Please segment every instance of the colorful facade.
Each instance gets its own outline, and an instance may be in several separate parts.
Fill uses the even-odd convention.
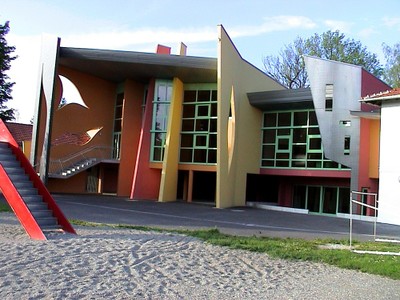
[[[380,181],[378,199],[379,203],[378,208],[378,221],[380,222],[400,225],[400,161],[398,157],[398,152],[400,148],[399,140],[396,138],[399,125],[400,101],[400,89],[384,91],[383,93],[371,94],[363,98],[363,102],[377,105],[380,109],[379,113],[374,115],[367,115],[363,118],[372,118],[377,119],[377,129],[370,133],[375,139],[379,139],[380,150],[379,161],[379,177]]]
[[[308,57],[306,63],[310,81],[310,89],[288,90],[242,58],[222,26],[218,26],[218,58],[187,57],[183,46],[180,55],[171,55],[169,47],[159,46],[156,54],[136,52],[66,48],[59,46],[60,40],[52,38],[44,42],[44,46],[31,161],[40,164],[39,172],[51,191],[67,193],[110,193],[122,197],[163,201],[207,201],[219,208],[242,206],[250,202],[265,203],[316,213],[348,214],[350,190],[378,191],[377,165],[374,159],[379,154],[376,142],[368,132],[377,128],[375,120],[361,119],[359,114],[370,109],[369,104],[360,104],[359,99],[368,94],[385,90],[389,87],[360,67]]]

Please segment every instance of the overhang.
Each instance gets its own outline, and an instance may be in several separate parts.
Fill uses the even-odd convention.
[[[247,93],[248,98],[251,105],[258,108],[263,111],[271,110],[292,109],[305,109],[314,108],[313,104],[311,92],[310,88],[304,88],[300,89],[294,89],[278,90],[259,92]]]
[[[371,119],[376,120],[380,119],[380,110],[376,110],[378,111],[368,111],[370,112],[362,111],[350,111],[350,115],[360,117],[366,119]]]
[[[217,80],[217,59],[213,58],[186,56],[159,54],[113,50],[89,49],[61,47],[59,54],[59,65],[81,72],[102,78],[103,79],[118,83],[123,81],[129,79],[145,83],[151,78],[171,79],[177,77],[185,83],[215,83]]]

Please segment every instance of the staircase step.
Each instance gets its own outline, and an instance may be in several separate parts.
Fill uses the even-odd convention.
[[[38,190],[36,188],[32,187],[22,187],[24,188],[19,188],[18,191],[21,196],[23,199],[27,196],[31,196],[38,195]]]
[[[11,175],[22,175],[26,174],[22,167],[20,166],[18,166],[13,167],[9,167],[5,168],[6,173],[10,176]]]
[[[1,163],[5,169],[10,168],[15,168],[17,167],[21,168],[21,163],[16,160],[6,160],[4,161],[5,160],[1,161]]]
[[[16,190],[30,188],[34,188],[33,183],[29,181],[13,181],[14,186],[18,189]]]
[[[20,172],[18,173],[8,174],[10,179],[11,179],[12,182],[17,182],[30,181],[29,176],[25,173]]]
[[[13,156],[11,151],[9,152],[4,151],[0,151],[0,161],[15,160],[16,160],[14,156]]]
[[[36,218],[36,221],[41,228],[44,228],[45,226],[52,225],[57,225],[57,219],[54,217],[40,217]]]
[[[53,217],[52,211],[48,209],[42,210],[33,210],[30,208],[32,215],[36,218],[34,219],[43,218],[49,218]]]
[[[27,195],[23,197],[24,202],[29,203],[41,203],[43,202],[44,204],[42,196],[38,194],[34,194],[36,195]]]
[[[45,225],[41,226],[41,229],[44,231],[53,231],[58,230],[56,231],[62,230],[62,227],[60,225],[56,224],[52,225]]]
[[[46,203],[42,202],[38,202],[38,203],[33,202],[31,203],[26,203],[26,204],[30,211],[37,211],[44,210],[48,210],[48,207]]]

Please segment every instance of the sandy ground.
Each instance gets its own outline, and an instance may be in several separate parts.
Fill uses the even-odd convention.
[[[30,240],[15,219],[11,213],[0,213],[0,299],[311,299],[400,299],[400,282],[380,277],[314,263],[285,261],[268,257],[267,255],[229,249],[210,245],[193,238],[180,235],[130,230],[116,230],[108,228],[89,228],[77,227],[78,236],[62,235],[53,235],[46,241],[38,241]]]

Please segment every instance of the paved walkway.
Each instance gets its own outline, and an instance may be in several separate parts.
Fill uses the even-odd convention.
[[[278,237],[294,237],[310,239],[315,238],[326,238],[349,239],[349,220],[340,218],[316,215],[307,215],[245,207],[224,209],[216,209],[210,205],[174,202],[170,203],[162,203],[150,201],[133,201],[128,199],[109,196],[54,195],[54,197],[67,218],[103,223],[139,225],[167,228],[191,229],[208,228],[218,228],[221,232],[238,235],[248,235]],[[353,221],[353,238],[360,240],[373,240],[373,222]],[[400,226],[377,223],[377,235],[393,238],[400,239]]]

